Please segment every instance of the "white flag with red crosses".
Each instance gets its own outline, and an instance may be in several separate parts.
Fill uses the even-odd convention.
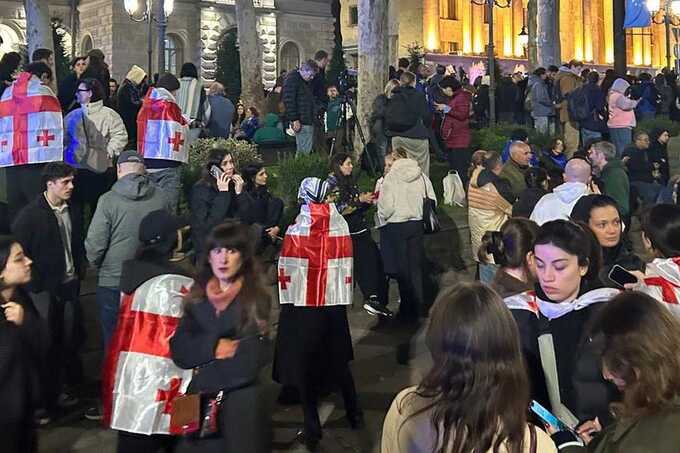
[[[38,78],[27,72],[23,72],[3,94],[0,100],[0,167],[7,167],[46,162],[59,161],[63,160],[63,122],[60,103],[50,88],[42,84]]]
[[[278,275],[279,297],[281,304],[292,304],[296,306],[315,307],[352,304],[353,284],[353,253],[352,242],[347,223],[333,204],[322,204],[310,203],[302,206],[294,224],[287,229],[278,264]]]
[[[137,117],[138,131],[137,135],[138,151],[146,159],[156,159],[171,160],[186,163],[188,159],[189,144],[188,139],[189,124],[184,117],[173,95],[164,89],[152,88],[143,101],[142,107]]]
[[[131,294],[122,293],[118,321],[115,332],[108,349],[103,371],[102,391],[104,411],[104,423],[114,429],[141,434],[170,434],[170,416],[174,399],[186,393],[193,371],[181,369],[174,364],[170,352],[170,341],[178,326],[183,313],[183,298],[193,283],[191,278],[179,275],[167,274],[152,278],[144,283]]]

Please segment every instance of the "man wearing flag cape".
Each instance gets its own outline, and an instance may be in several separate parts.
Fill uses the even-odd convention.
[[[0,167],[7,167],[7,192],[10,223],[21,208],[36,198],[43,190],[41,175],[44,163],[63,160],[63,123],[59,101],[48,85],[52,79],[52,70],[45,63],[37,62],[29,65],[5,91],[0,99]]]
[[[143,156],[150,177],[170,198],[172,206],[177,207],[179,199],[181,165],[188,161],[189,142],[188,140],[189,122],[183,115],[175,96],[180,87],[178,79],[169,72],[161,75],[155,87],[150,89],[137,116],[137,151]]]
[[[321,388],[341,389],[349,425],[355,429],[363,425],[363,415],[358,405],[356,391],[349,365],[354,356],[346,309],[352,303],[353,287],[353,249],[348,225],[333,203],[327,200],[328,184],[317,178],[307,178],[302,181],[298,194],[301,207],[295,223],[287,229],[278,266],[279,299],[281,306],[274,364],[274,379],[286,386],[296,387],[300,395],[304,416],[303,440],[309,449],[315,449],[322,435],[317,405]]]
[[[170,436],[170,420],[173,400],[185,392],[192,378],[192,370],[184,370],[175,365],[170,354],[170,339],[174,335],[183,313],[183,299],[193,282],[186,270],[170,261],[178,241],[178,231],[183,225],[179,219],[162,210],[156,210],[143,217],[139,230],[139,238],[142,243],[135,259],[124,262],[121,279],[121,304],[116,329],[108,348],[103,370],[102,389],[105,425],[118,430],[118,451],[128,453],[147,453],[160,450],[169,451],[176,439]]]

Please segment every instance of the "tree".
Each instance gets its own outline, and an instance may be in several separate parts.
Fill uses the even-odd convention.
[[[220,40],[217,52],[216,71],[216,80],[225,86],[227,97],[229,97],[235,105],[240,98],[241,92],[241,78],[240,55],[237,40],[237,31],[233,29],[225,32]]]
[[[327,85],[336,84],[341,74],[347,69],[344,57],[343,40],[341,30],[341,4],[340,0],[333,0],[331,6],[331,11],[334,18],[334,45],[332,57],[328,71],[326,74],[326,81]]]
[[[240,50],[241,63],[240,67],[241,71],[241,98],[246,106],[255,106],[258,110],[262,111],[264,107],[264,86],[262,80],[262,61],[261,48],[257,26],[257,18],[252,0],[236,0],[235,4],[238,38]]]
[[[387,22],[388,0],[359,0],[358,7],[358,15],[359,19],[358,28],[359,33],[358,40],[358,100],[357,104],[359,124],[366,134],[369,130],[368,125],[374,99],[383,92],[388,76],[388,55]],[[360,146],[354,148],[363,151]]]
[[[28,44],[28,52],[29,58],[37,48],[45,48],[54,51],[54,47],[52,39],[52,29],[50,23],[48,2],[41,0],[24,0],[24,6],[26,14],[26,37]],[[55,75],[51,86],[54,92],[57,93],[57,81],[55,68],[53,65],[52,70]]]
[[[559,22],[559,3],[554,0],[537,0],[536,48],[537,56],[537,65],[547,68],[550,65],[559,65],[561,60],[560,53]]]

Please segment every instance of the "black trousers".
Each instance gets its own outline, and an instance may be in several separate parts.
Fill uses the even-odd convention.
[[[83,375],[82,365],[79,355],[79,350],[84,341],[85,333],[79,297],[80,282],[76,279],[61,285],[57,290],[31,294],[42,321],[42,328],[46,330],[48,344],[45,345],[45,356],[41,363],[41,376],[44,406],[47,410],[55,410],[59,395],[65,386],[73,387],[82,383]]]
[[[466,192],[469,181],[468,176],[468,171],[471,164],[471,159],[473,152],[471,149],[465,148],[449,148],[447,151],[447,157],[450,169],[458,172]]]
[[[34,427],[32,420],[28,419],[26,421],[17,423],[0,424],[0,441],[2,445],[0,449],[3,453],[34,453],[38,451],[37,444],[37,433]]]
[[[354,255],[354,275],[365,299],[367,299],[372,296],[376,296],[381,304],[385,306],[388,302],[388,285],[384,270],[382,261],[379,250],[376,245],[371,236],[368,230],[361,233],[351,235],[352,239]]]
[[[97,173],[83,169],[79,169],[74,180],[74,185],[73,200],[82,206],[82,211],[84,216],[86,206],[88,206],[90,211],[90,216],[94,215],[98,200],[103,194],[110,190],[116,179],[114,168],[109,168],[105,173]]]
[[[45,191],[45,186],[42,181],[42,174],[45,164],[32,164],[23,166],[8,167],[6,170],[7,194],[9,223],[11,223],[22,208],[35,199],[40,194]]]
[[[124,431],[118,431],[118,436],[117,453],[156,453],[160,452],[167,453],[172,453],[175,449],[178,437],[167,435],[147,435],[132,433]]]
[[[408,221],[399,223],[389,223],[382,227],[381,236],[381,251],[386,273],[396,278],[399,288],[401,301],[398,315],[403,318],[416,318],[425,312],[425,307],[423,281],[423,272],[425,258],[423,236],[423,226],[422,221]]]

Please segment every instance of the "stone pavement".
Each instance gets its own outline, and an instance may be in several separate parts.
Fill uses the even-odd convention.
[[[329,453],[342,452],[379,452],[382,425],[385,414],[397,392],[414,382],[426,366],[416,364],[428,360],[421,339],[412,348],[412,353],[418,356],[407,365],[397,365],[397,350],[404,351],[404,347],[415,334],[415,330],[391,323],[376,329],[377,319],[370,316],[360,307],[361,296],[358,290],[355,294],[355,306],[349,309],[349,315],[355,355],[352,367],[361,405],[365,412],[366,428],[359,431],[352,431],[345,420],[341,396],[333,395],[323,400],[320,405],[320,411],[325,427],[320,451]],[[110,430],[103,429],[96,423],[83,419],[82,414],[97,394],[97,385],[93,381],[98,378],[101,360],[101,350],[94,295],[94,275],[86,279],[83,289],[82,303],[85,311],[86,327],[89,337],[85,348],[84,361],[87,376],[93,382],[82,391],[91,398],[40,431],[40,453],[114,453],[116,449],[116,433]],[[270,367],[263,372],[270,383],[266,389],[272,400],[273,435],[272,452],[306,452],[303,446],[293,442],[302,420],[302,413],[299,406],[280,406],[275,403],[280,387],[270,379],[271,371]],[[398,294],[394,283],[391,289],[391,308],[396,310]],[[469,275],[461,273],[461,278],[470,279]],[[276,313],[271,319],[279,319]]]

